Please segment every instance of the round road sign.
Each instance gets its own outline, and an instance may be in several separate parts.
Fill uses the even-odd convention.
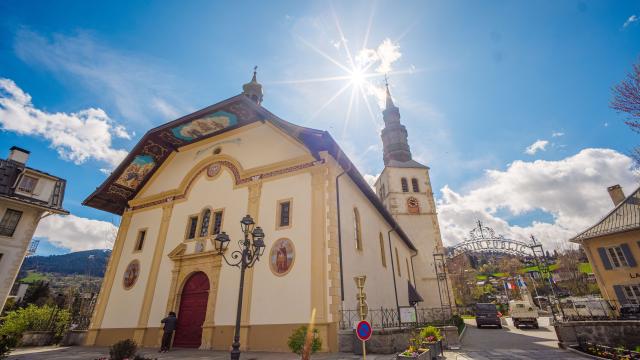
[[[369,322],[365,321],[361,321],[357,324],[356,331],[357,337],[362,341],[366,341],[371,338],[372,332],[372,328]]]

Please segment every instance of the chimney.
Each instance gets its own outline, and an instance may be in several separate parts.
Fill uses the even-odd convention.
[[[617,184],[607,188],[609,194],[614,205],[615,206],[619,205],[625,198],[625,196],[621,187],[619,184]]]
[[[21,148],[16,146],[12,146],[10,149],[10,153],[8,159],[25,165],[29,157],[30,151]]]

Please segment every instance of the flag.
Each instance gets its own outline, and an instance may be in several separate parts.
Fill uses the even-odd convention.
[[[526,284],[520,275],[519,277],[518,275],[517,281],[516,279],[518,287],[525,289],[527,288]]]

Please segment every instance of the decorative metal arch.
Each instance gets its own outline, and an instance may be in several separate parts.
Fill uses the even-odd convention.
[[[519,240],[508,239],[501,235],[497,235],[493,229],[483,225],[479,219],[475,228],[470,231],[467,239],[453,247],[452,257],[465,253],[498,253],[524,257],[531,257],[536,256],[532,247],[537,244],[532,244]]]

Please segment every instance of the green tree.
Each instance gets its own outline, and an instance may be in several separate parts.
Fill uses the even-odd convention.
[[[25,308],[18,309],[7,313],[3,323],[0,327],[0,336],[6,335],[8,337],[15,340],[19,340],[25,331],[43,331],[52,330],[57,338],[61,338],[69,323],[70,319],[69,311],[46,305],[41,307],[31,304]]]

